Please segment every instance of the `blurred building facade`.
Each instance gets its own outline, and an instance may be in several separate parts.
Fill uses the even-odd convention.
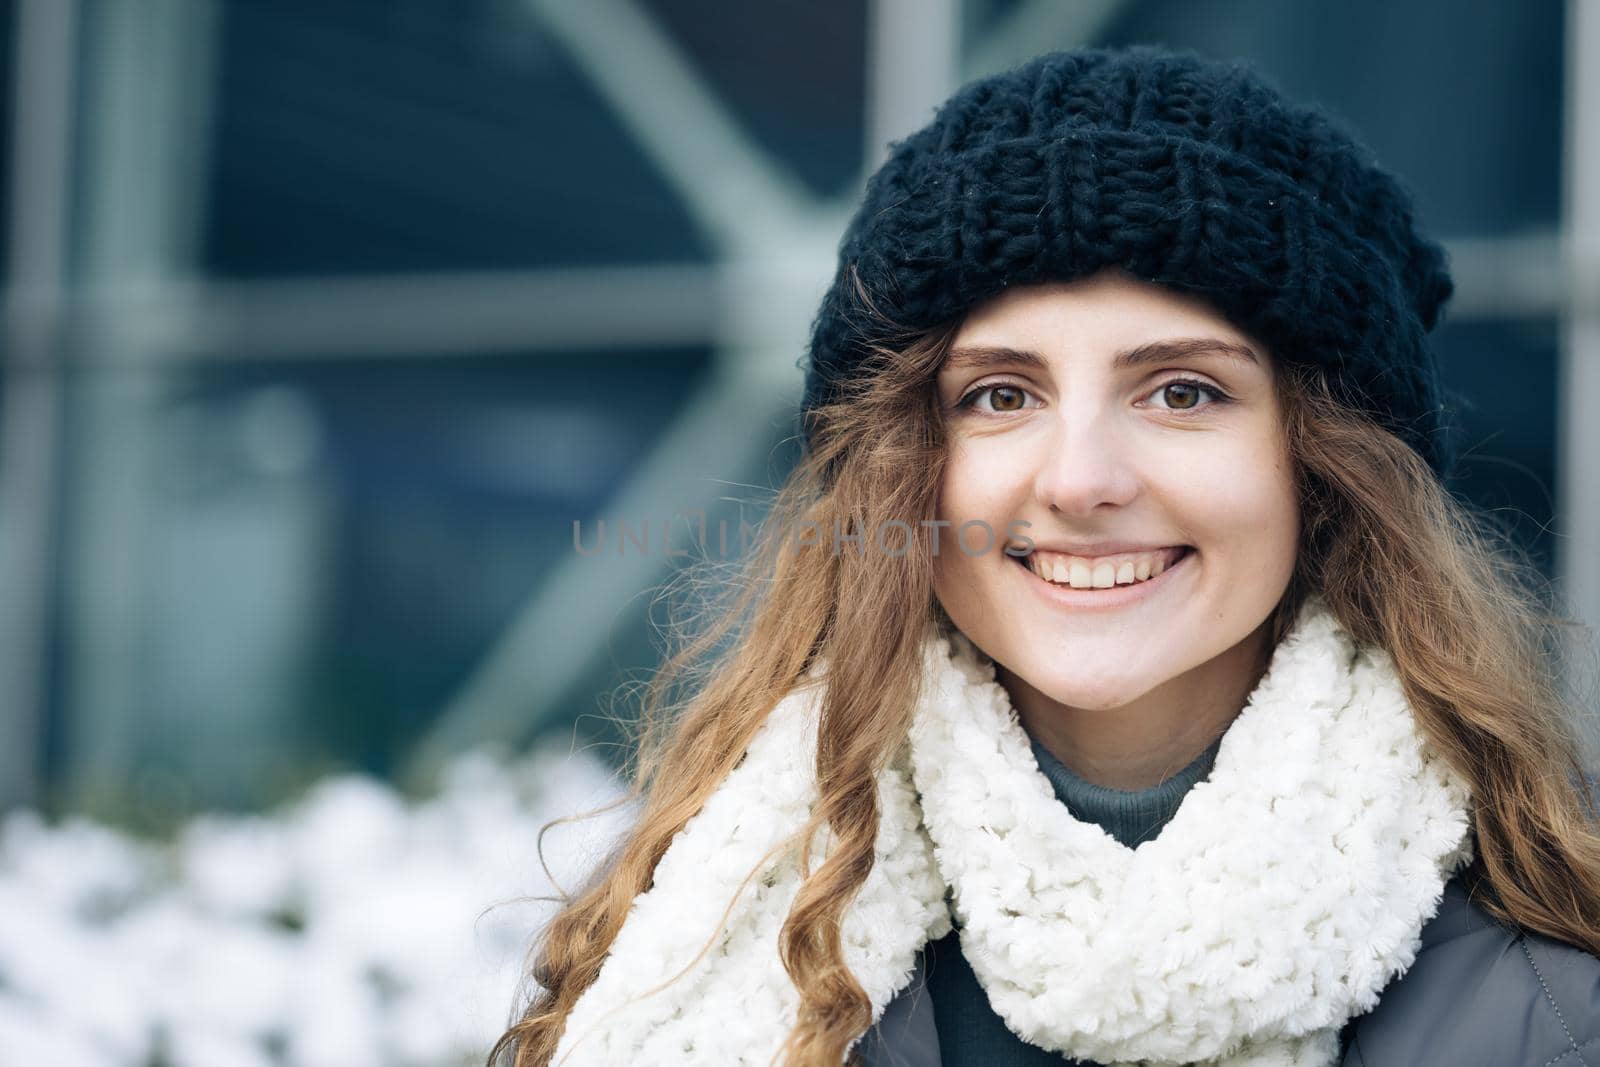
[[[1571,58],[1599,50],[1594,4],[1553,0],[1344,0],[849,0],[753,4],[714,0],[0,0],[5,125],[0,143],[0,267],[5,309],[0,409],[0,797],[156,825],[201,807],[260,807],[333,768],[422,777],[452,751],[487,742],[516,747],[555,730],[596,737],[597,696],[655,660],[649,592],[680,562],[662,549],[663,519],[759,519],[759,488],[775,485],[791,460],[804,330],[831,272],[835,243],[865,174],[957,84],[1059,46],[1150,41],[1254,60],[1289,91],[1344,115],[1415,191],[1425,224],[1448,243],[1459,289],[1438,339],[1449,384],[1475,400],[1459,492],[1501,513],[1590,624],[1600,618],[1600,445],[1581,405],[1599,365],[1597,80]],[[648,550],[575,553],[572,524],[650,523]]]

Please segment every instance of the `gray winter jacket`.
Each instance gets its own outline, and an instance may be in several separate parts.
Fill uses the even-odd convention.
[[[1385,989],[1376,1009],[1352,1019],[1342,1032],[1342,1067],[1600,1067],[1600,959],[1572,946],[1532,933],[1520,933],[1497,924],[1468,894],[1459,877],[1447,883],[1439,911],[1421,930],[1422,946],[1413,965]],[[858,1046],[867,1067],[942,1067],[934,1013],[938,1009],[925,986],[924,954],[919,953],[916,974]]]

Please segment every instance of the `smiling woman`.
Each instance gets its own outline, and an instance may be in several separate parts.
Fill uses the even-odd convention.
[[[804,458],[783,490],[732,600],[655,678],[636,785],[645,807],[637,828],[545,930],[530,975],[537,990],[496,1051],[532,1064],[1174,1064],[1404,1067],[1579,1064],[1600,1041],[1600,838],[1568,706],[1548,664],[1558,625],[1536,567],[1445,487],[1456,445],[1429,338],[1452,288],[1441,248],[1421,233],[1403,186],[1321,111],[1290,103],[1249,68],[1141,46],[1054,53],[961,90],[874,175],[848,232],[808,350]],[[913,535],[914,552],[872,551],[889,525]],[[707,673],[674,705],[672,681],[705,659]],[[837,531],[831,546],[782,536],[798,526]]]
[[[980,518],[996,530],[1020,520],[1034,544],[1031,554],[938,553],[933,584],[952,623],[993,659],[1029,734],[1088,782],[1124,789],[1155,785],[1209,746],[1241,708],[1266,661],[1271,636],[1268,618],[1292,576],[1299,536],[1299,505],[1272,366],[1252,353],[1262,347],[1198,301],[1109,269],[1079,282],[1018,287],[971,310],[955,338],[953,353],[1029,352],[1029,362],[947,359],[937,378],[946,415],[948,451],[938,505],[940,517],[958,524]],[[1116,585],[1116,567],[1136,568],[1140,553],[1153,557],[1154,582]],[[1050,559],[1049,581],[1013,563],[1040,554]],[[996,410],[1002,391],[1022,398],[1009,410]],[[1110,583],[1081,581],[1108,567]]]

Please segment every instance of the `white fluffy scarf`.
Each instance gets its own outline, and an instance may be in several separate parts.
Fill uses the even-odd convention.
[[[910,979],[919,947],[959,926],[961,947],[996,1011],[1016,1035],[1043,1048],[1106,1064],[1329,1065],[1337,1059],[1337,1031],[1348,1018],[1372,1009],[1385,985],[1411,965],[1449,877],[1472,858],[1469,789],[1421,739],[1387,652],[1356,647],[1319,596],[1312,594],[1218,749],[1211,775],[1193,786],[1160,836],[1129,850],[1096,825],[1077,820],[1054,795],[990,661],[962,635],[930,636],[925,647],[925,686],[908,742],[879,781],[881,819],[874,866],[841,926],[847,964],[871,999],[875,1020]],[[798,995],[777,954],[779,930],[799,886],[798,845],[783,847],[740,889],[763,855],[801,827],[815,795],[813,756],[820,686],[800,686],[774,709],[740,764],[670,844],[647,891],[637,897],[596,980],[574,1006],[557,1050],[556,1064],[768,1064],[797,1018]],[[659,991],[641,996],[691,964],[687,973]],[[724,907],[739,900],[714,938]]]

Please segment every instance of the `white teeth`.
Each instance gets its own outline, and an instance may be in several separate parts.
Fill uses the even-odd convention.
[[[1036,575],[1045,580],[1079,589],[1104,588],[1141,582],[1160,575],[1169,566],[1165,561],[1168,553],[1164,551],[1092,563],[1083,559],[1052,554],[1047,559],[1034,555],[1027,562]]]

